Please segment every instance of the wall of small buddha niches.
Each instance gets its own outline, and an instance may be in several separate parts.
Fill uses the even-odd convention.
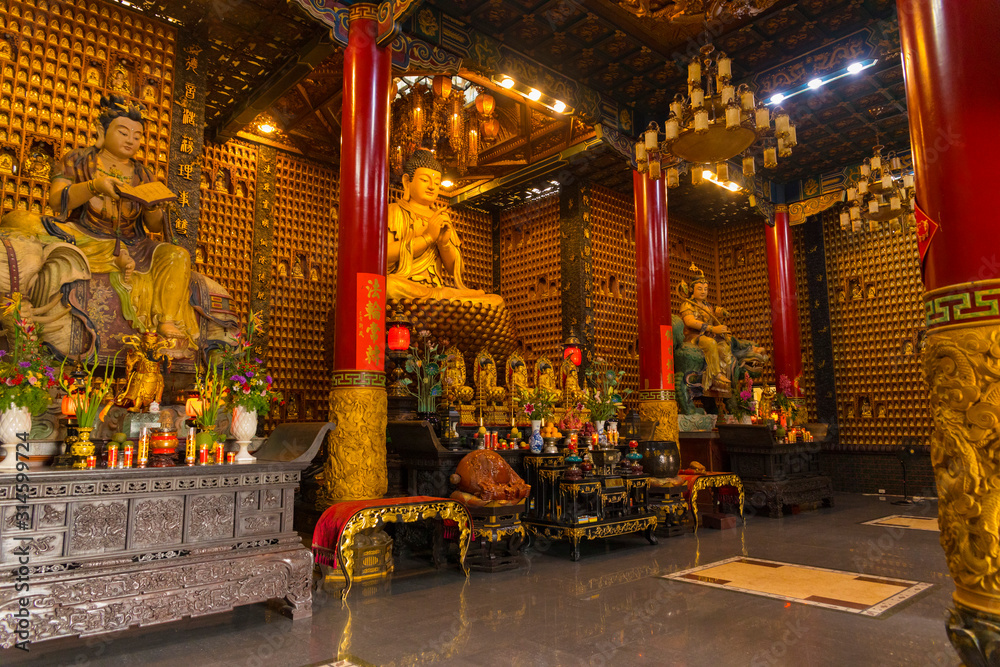
[[[767,350],[770,355],[773,350],[773,343],[766,247],[766,229],[764,219],[755,219],[743,223],[723,225],[717,229],[718,247],[719,281],[721,296],[718,303],[731,315],[725,323],[738,338],[754,341]],[[766,363],[762,380],[773,385],[775,381],[773,360]]]
[[[165,181],[169,156],[171,109],[174,68],[175,29],[105,3],[79,1],[58,3],[41,0],[0,0],[0,207],[4,213],[14,209],[51,214],[47,202],[49,178],[56,163],[66,152],[95,142],[100,95],[114,92],[146,106],[145,140],[136,157]]]
[[[682,302],[678,292],[678,287],[682,281],[690,282],[694,275],[690,267],[693,263],[702,271],[709,282],[708,302],[714,305],[718,305],[719,285],[716,252],[716,233],[714,229],[686,220],[671,216],[668,223],[668,238],[671,285],[671,313],[679,315]]]
[[[590,224],[592,247],[593,285],[592,289],[595,323],[595,352],[617,369],[626,371],[623,380],[626,386],[636,390],[639,382],[638,372],[635,231],[634,202],[621,194],[593,184],[590,188]]]
[[[498,233],[500,237],[500,293],[511,312],[516,330],[524,348],[525,361],[531,366],[537,357],[548,356],[555,364],[562,355],[562,301],[560,261],[560,224],[559,197],[557,193],[501,212],[498,221]]]
[[[837,215],[826,212],[823,219],[838,415],[840,428],[839,449],[894,452],[906,439],[913,439],[916,444],[926,445],[932,428],[927,387],[921,371],[920,354],[923,344],[922,284],[915,235],[890,232],[887,227],[880,231],[856,233],[841,231]]]
[[[798,225],[792,228],[793,251],[795,260],[796,290],[797,288],[800,341],[802,356],[802,378],[799,386],[803,392],[807,418],[816,419],[817,412],[816,377],[812,338],[810,334],[812,327],[811,311],[822,304],[811,303],[805,259],[808,249],[804,241],[803,227]]]

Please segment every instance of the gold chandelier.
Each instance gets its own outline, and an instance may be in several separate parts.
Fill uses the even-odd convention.
[[[708,21],[721,16],[729,16],[735,18],[742,18],[757,15],[774,4],[777,0],[614,0],[614,3],[639,17],[647,17],[673,23],[687,23]]]
[[[776,168],[778,157],[788,157],[797,143],[795,126],[791,124],[788,114],[778,107],[772,111],[762,103],[756,103],[754,94],[746,84],[732,85],[732,60],[722,53],[713,59],[714,47],[710,44],[702,47],[700,54],[688,64],[688,95],[678,93],[670,104],[670,112],[662,133],[654,120],[635,147],[638,170],[647,174],[650,179],[658,179],[665,166],[667,187],[678,187],[681,163],[690,163],[693,182],[698,185],[704,172],[711,171],[719,181],[728,181],[728,160],[743,153],[742,167],[744,176],[751,177],[755,172],[755,159],[751,152],[756,146],[761,148],[765,168]]]
[[[464,175],[470,166],[477,166],[481,147],[490,145],[498,134],[499,124],[493,113],[495,106],[495,99],[482,88],[474,88],[471,83],[458,77],[439,75],[430,80],[426,77],[405,77],[397,82],[397,95],[391,104],[390,155],[393,171],[400,173],[406,161],[415,150],[423,148],[432,150],[448,172]]]
[[[916,221],[914,211],[915,192],[913,172],[904,172],[902,159],[891,151],[886,157],[882,155],[883,146],[876,145],[873,156],[862,163],[858,177],[848,182],[845,205],[841,209],[839,218],[842,229],[857,232],[863,230],[866,222],[869,231],[877,231],[886,221],[893,232],[900,232],[904,225],[906,230],[915,229]]]

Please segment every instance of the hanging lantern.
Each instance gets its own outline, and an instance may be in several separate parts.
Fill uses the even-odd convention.
[[[748,112],[753,111],[755,104],[755,99],[753,93],[746,84],[741,84],[740,89],[738,92],[740,96],[740,100],[743,110]]]
[[[484,137],[490,139],[494,139],[498,136],[500,125],[497,119],[492,117],[483,121],[482,128]]]
[[[63,397],[61,403],[61,410],[62,414],[68,417],[74,417],[76,414],[76,401],[68,394]]]
[[[790,121],[787,113],[782,110],[776,110],[777,112],[775,116],[775,133],[780,136],[788,133]]]
[[[700,134],[707,133],[709,128],[709,120],[708,111],[703,107],[696,109],[694,116],[694,129],[695,133]]]
[[[699,165],[693,165],[691,170],[692,180],[692,185],[698,185],[702,183],[703,179],[703,168]]]
[[[846,209],[840,212],[839,217],[840,225],[842,230],[846,231],[848,229],[850,222],[850,215]]]
[[[495,100],[493,96],[487,93],[481,93],[476,98],[475,102],[477,111],[481,116],[488,117],[492,115],[495,107]]]
[[[645,163],[647,159],[647,154],[646,147],[644,142],[637,142],[635,146],[635,150],[636,158],[637,162],[641,163]]]
[[[729,180],[729,166],[727,162],[719,162],[716,167],[716,176],[717,180],[725,182]]]
[[[869,189],[868,187],[868,183],[866,179],[863,179],[857,182],[857,190],[859,195],[863,195],[868,193]]]
[[[688,72],[688,83],[700,83],[701,75],[701,62],[696,58],[689,63]]]
[[[700,108],[704,106],[704,90],[700,87],[694,87],[691,92],[691,106],[696,109]]]
[[[755,173],[755,160],[753,156],[748,156],[743,158],[742,165],[744,176],[748,177],[752,177]]]
[[[734,130],[741,127],[741,111],[738,105],[733,102],[727,105],[725,113],[726,115],[726,128],[730,130]]]
[[[755,115],[756,126],[757,130],[767,130],[770,126],[770,115],[769,111],[766,107],[762,106],[756,110]]]
[[[571,329],[570,333],[564,342],[564,359],[571,359],[575,366],[580,366],[582,362],[581,342],[576,334],[575,329]]]
[[[408,328],[400,323],[388,329],[387,340],[388,348],[393,351],[402,351],[410,348],[410,332]]]
[[[670,117],[665,124],[665,134],[666,140],[671,141],[677,139],[679,135],[679,123],[678,118],[675,114],[671,113]]]
[[[444,100],[450,96],[452,89],[452,82],[451,77],[443,75],[434,76],[432,87],[434,94]]]
[[[723,105],[727,105],[731,103],[735,103],[735,87],[731,85],[725,85],[721,87],[721,100]]]
[[[675,167],[671,167],[666,170],[666,184],[668,188],[675,188],[679,186],[679,170]]]
[[[770,146],[764,149],[764,168],[772,169],[777,166],[777,148]]]
[[[648,164],[648,173],[650,179],[655,180],[661,176],[660,169],[661,165],[658,154],[652,152]]]
[[[658,128],[655,123],[651,123],[649,127],[644,134],[644,138],[645,146],[647,151],[655,151],[658,147]]]
[[[717,77],[724,79],[730,79],[732,74],[731,68],[732,60],[723,53],[720,52],[717,62]]]

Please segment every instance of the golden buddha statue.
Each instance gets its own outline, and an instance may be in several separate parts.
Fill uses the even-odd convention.
[[[584,393],[579,384],[578,374],[579,370],[575,363],[569,358],[564,358],[560,371],[562,382],[562,398],[563,404],[568,410],[584,399]]]
[[[474,392],[471,387],[466,386],[466,366],[463,354],[456,346],[450,346],[442,352],[448,360],[444,376],[444,395],[450,404],[468,404],[473,400]]]
[[[513,327],[502,297],[467,287],[463,279],[461,241],[446,206],[438,201],[442,168],[430,151],[419,149],[407,160],[402,178],[403,195],[399,201],[391,203],[388,208],[388,235],[387,308],[402,310],[430,331],[434,337],[452,339],[467,355],[486,347],[495,354],[505,356],[513,348]]]
[[[164,387],[164,380],[161,370],[161,361],[167,359],[169,369],[170,360],[164,351],[172,345],[172,341],[161,338],[155,331],[146,331],[141,336],[127,335],[122,337],[123,343],[129,347],[126,357],[127,384],[125,390],[115,398],[116,405],[127,407],[133,412],[144,412],[153,401],[160,403]]]
[[[552,364],[547,357],[541,357],[536,361],[535,368],[535,383],[536,389],[545,390],[549,396],[549,400],[555,404],[561,400],[561,391],[557,383],[554,369]]]
[[[680,316],[684,324],[684,342],[696,344],[704,353],[707,366],[706,378],[702,381],[704,390],[712,389],[726,391],[730,389],[730,381],[722,371],[723,367],[728,367],[732,355],[728,327],[720,322],[719,318],[723,311],[720,307],[713,309],[707,301],[709,283],[702,272],[692,263],[691,268],[695,275],[690,284],[682,281],[678,289],[682,300]]]
[[[73,249],[66,261],[45,268],[46,298],[54,291],[50,288],[96,274],[106,274],[122,305],[121,316],[136,332],[152,331],[174,342],[167,353],[174,357],[192,357],[201,337],[197,312],[208,320],[209,338],[228,338],[226,332],[236,321],[211,304],[211,294],[228,297],[218,284],[198,275],[198,290],[193,289],[190,255],[181,247],[151,238],[151,232],[169,237],[168,221],[162,209],[120,197],[116,185],[138,186],[155,180],[152,172],[133,158],[144,139],[142,108],[115,95],[101,98],[97,144],[68,152],[53,168],[48,202],[57,217],[49,217],[12,212],[0,219],[0,231],[35,238],[43,244],[61,243]],[[80,353],[70,349],[69,327],[48,327],[43,336],[60,354]],[[74,305],[74,317],[83,322],[94,346],[103,329]],[[50,306],[32,299],[34,307]]]

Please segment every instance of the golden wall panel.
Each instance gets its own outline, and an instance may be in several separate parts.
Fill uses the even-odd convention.
[[[224,145],[205,143],[202,161],[201,200],[199,219],[199,238],[196,246],[194,268],[225,287],[233,298],[233,310],[245,321],[249,302],[253,244],[253,225],[255,207],[257,164],[257,149],[253,144],[231,140]]]
[[[671,312],[679,315],[681,301],[676,291],[681,280],[690,282],[693,274],[689,267],[693,262],[704,273],[709,282],[709,290],[708,301],[714,305],[718,304],[719,287],[716,259],[716,230],[679,218],[669,216],[668,227],[669,261],[671,281]]]
[[[147,109],[145,140],[136,157],[165,181],[169,154],[175,39],[175,29],[104,2],[66,3],[7,0],[0,5],[0,201],[0,213],[16,209],[51,214],[47,203],[49,176],[55,163],[71,150],[90,145],[96,140],[97,112],[101,95],[110,92],[112,86]]]
[[[462,243],[461,248],[463,264],[463,279],[467,287],[474,289],[481,289],[489,292],[493,292],[493,263],[492,218],[488,212],[468,207],[451,208],[451,218],[455,225]]]
[[[920,366],[920,333],[923,324],[922,287],[916,241],[914,235],[893,233],[886,229],[874,232],[856,233],[841,231],[837,216],[828,212],[823,214],[835,373],[841,447],[862,449],[898,447],[903,439],[912,438],[925,445],[932,428],[926,384]]]
[[[767,267],[765,222],[760,219],[738,224],[724,225],[718,228],[718,260],[721,295],[719,302],[731,315],[727,323],[733,333],[742,339],[749,339],[764,347],[773,359],[773,344],[768,271]],[[775,383],[773,361],[766,363],[763,380],[771,384]]]
[[[804,394],[807,415],[811,419],[815,419],[817,414],[816,407],[816,388],[815,363],[813,355],[810,294],[808,288],[805,258],[807,250],[803,240],[803,225],[798,225],[791,228],[792,234],[798,304],[800,339],[802,355],[802,380],[800,386]]]
[[[593,253],[593,297],[595,324],[595,352],[618,369],[625,371],[624,384],[635,392],[638,387],[638,371],[635,230],[634,199],[597,185],[590,185],[590,225]],[[638,395],[633,395],[629,403],[634,403]]]
[[[287,421],[314,421],[327,419],[332,349],[328,349],[335,298],[338,224],[333,212],[339,201],[339,175],[333,168],[278,150],[276,169],[276,193],[273,217],[273,286],[270,335],[270,361],[277,388],[286,396],[283,418]]]
[[[504,211],[500,215],[498,232],[501,236],[500,269],[500,292],[511,312],[516,329],[525,349],[525,359],[530,365],[539,356],[548,356],[554,362],[562,356],[562,334],[559,195],[556,194]]]

